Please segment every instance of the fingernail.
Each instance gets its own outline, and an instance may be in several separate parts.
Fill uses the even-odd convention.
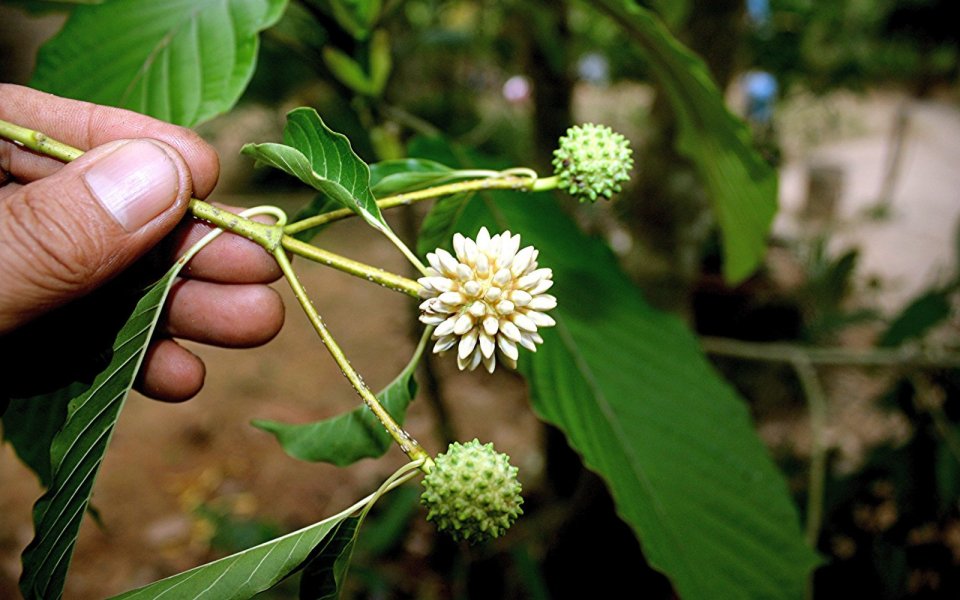
[[[179,176],[176,165],[160,147],[146,140],[131,140],[120,145],[117,149],[102,157],[87,171],[84,177],[90,189],[107,210],[126,231],[131,232],[141,228],[167,209],[176,201],[179,190]]]

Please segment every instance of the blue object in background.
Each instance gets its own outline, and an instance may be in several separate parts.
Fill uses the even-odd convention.
[[[746,7],[748,16],[755,26],[762,27],[768,25],[770,21],[771,15],[769,4],[769,0],[746,0]]]
[[[747,119],[757,123],[766,124],[772,122],[774,105],[778,92],[778,83],[773,75],[764,71],[750,71],[743,76],[743,85],[747,101],[746,112]]]

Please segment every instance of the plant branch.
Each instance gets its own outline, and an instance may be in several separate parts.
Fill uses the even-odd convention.
[[[828,401],[815,368],[811,361],[803,353],[797,353],[791,363],[799,379],[807,400],[812,438],[808,485],[805,533],[806,541],[812,548],[816,548],[822,522],[826,473],[826,460],[827,450],[826,429],[828,418]]]
[[[15,144],[64,162],[70,162],[82,155],[84,152],[56,140],[50,138],[43,133],[15,125],[0,119],[0,136],[10,140]]]
[[[294,271],[290,262],[282,248],[277,248],[273,254],[300,305],[343,374],[351,384],[364,403],[374,414],[403,452],[413,461],[424,459],[422,469],[426,471],[433,465],[429,456],[416,440],[399,425],[381,404],[350,363],[326,326],[310,299],[305,289]]]
[[[225,210],[204,201],[192,198],[189,204],[191,214],[220,228],[252,240],[272,254],[281,246],[293,253],[417,298],[420,286],[414,281],[332,253],[284,235],[286,216],[278,207],[259,207],[256,214],[270,214],[277,219],[276,223],[267,225]],[[82,156],[84,152],[51,138],[44,134],[0,120],[0,138],[6,138],[18,145],[65,162],[70,162]]]
[[[894,348],[880,348],[858,349],[838,347],[815,347],[793,344],[751,342],[725,338],[701,337],[701,345],[705,352],[712,355],[722,356],[767,362],[780,362],[793,363],[798,354],[804,355],[806,360],[815,365],[857,366],[866,367],[912,366],[926,368],[960,368],[960,353],[923,348],[915,346],[902,346]]]
[[[419,297],[420,285],[415,281],[387,271],[342,256],[301,241],[285,234],[281,240],[281,244],[284,249],[292,253],[366,280],[379,284],[384,287],[401,292],[413,297]]]
[[[282,222],[269,225],[257,222],[234,213],[224,210],[206,202],[196,199],[191,199],[189,207],[193,216],[211,223],[222,229],[227,230],[251,240],[271,252],[281,246],[283,236],[282,229]],[[276,212],[270,211],[274,216],[278,216]]]
[[[560,180],[556,177],[538,178],[535,173],[525,170],[521,173],[513,171],[503,172],[502,176],[481,178],[441,185],[411,192],[389,196],[377,200],[378,207],[383,210],[411,204],[417,202],[455,194],[488,190],[544,191],[555,189]],[[357,215],[352,210],[344,208],[307,218],[287,225],[283,232],[289,235]]]

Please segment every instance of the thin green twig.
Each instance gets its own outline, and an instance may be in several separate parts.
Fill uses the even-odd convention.
[[[10,140],[15,144],[64,162],[70,162],[82,155],[83,151],[48,137],[43,133],[19,126],[0,119],[0,136]]]
[[[385,197],[377,200],[378,207],[383,210],[449,195],[488,190],[505,190],[544,191],[556,188],[559,181],[558,177],[537,178],[533,172],[526,170],[522,172],[508,171],[497,177],[488,177],[452,183]],[[283,231],[289,235],[357,215],[352,210],[344,208],[300,220],[286,226]]]
[[[828,402],[815,367],[804,354],[798,353],[791,362],[800,382],[807,400],[812,438],[808,485],[805,531],[806,541],[812,548],[816,548],[822,523],[826,474],[826,461],[828,445],[826,438],[826,429],[828,421]]]
[[[305,289],[294,271],[290,262],[282,248],[278,248],[273,254],[301,307],[341,371],[351,384],[364,403],[374,414],[404,453],[413,461],[425,459],[423,469],[429,469],[432,462],[429,456],[416,440],[399,425],[380,403],[376,397],[350,363],[326,326],[310,299]]]
[[[393,273],[348,258],[299,240],[285,234],[281,240],[281,244],[284,249],[294,254],[318,263],[336,268],[341,271],[378,284],[389,289],[404,293],[415,298],[419,297],[420,286],[417,282]]]
[[[960,368],[960,353],[913,346],[904,346],[893,348],[876,348],[860,349],[840,347],[815,347],[796,344],[755,342],[713,337],[700,337],[701,345],[708,354],[768,362],[792,362],[798,353],[803,354],[813,365],[825,365],[871,367],[909,366],[929,368]]]

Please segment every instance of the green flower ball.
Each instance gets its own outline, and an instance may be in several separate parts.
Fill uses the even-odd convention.
[[[423,480],[424,491],[420,500],[428,509],[427,519],[435,523],[440,531],[447,531],[456,540],[477,543],[501,536],[522,513],[521,485],[517,479],[517,468],[510,465],[508,456],[495,451],[492,444],[481,444],[475,439],[464,444],[453,442],[446,452],[437,456],[431,469]]]
[[[629,172],[633,166],[632,151],[625,137],[606,126],[590,124],[571,127],[559,141],[559,148],[555,149],[553,163],[556,175],[561,179],[558,187],[579,198],[581,202],[589,199],[592,203],[602,196],[610,199],[614,193],[622,191],[620,183],[629,179]]]

